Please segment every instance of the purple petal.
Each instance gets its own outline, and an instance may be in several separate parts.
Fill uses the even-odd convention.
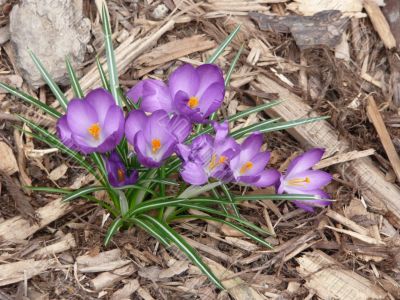
[[[279,179],[281,174],[276,170],[274,169],[269,169],[259,173],[260,176],[258,180],[253,185],[257,187],[266,187],[274,185]]]
[[[118,106],[115,105],[109,109],[107,114],[106,117],[106,121],[103,126],[102,130],[103,130],[105,136],[108,136],[112,134],[117,133],[117,138],[118,142],[117,143],[118,145],[123,136],[124,132],[125,119],[124,116],[122,109]]]
[[[229,131],[229,125],[227,121],[222,122],[224,123],[213,122],[213,125],[215,133],[215,140],[217,143],[224,140],[228,135]]]
[[[203,168],[203,167],[195,163],[191,162],[188,162],[183,165],[183,168],[180,173],[184,181],[190,184],[197,185],[201,185],[207,183],[208,179],[208,177]]]
[[[186,93],[188,97],[186,100],[193,96],[196,96],[196,93],[199,87],[200,79],[195,68],[189,64],[184,64],[176,69],[170,76],[168,84],[171,94],[172,98],[175,98],[175,96],[180,90]]]
[[[136,183],[138,179],[138,172],[135,170],[131,170],[129,177],[126,180],[125,185],[131,185]]]
[[[99,145],[97,146],[95,151],[101,153],[105,153],[115,149],[121,140],[122,136],[119,132],[114,132],[114,133],[106,137],[104,141]]]
[[[191,122],[196,123],[200,123],[204,122],[204,119],[201,113],[199,108],[192,109],[188,106],[188,102],[189,96],[186,92],[182,91],[178,91],[175,95],[173,102],[173,104],[179,114],[184,116],[188,118]]]
[[[311,168],[317,163],[320,161],[323,155],[325,150],[320,148],[315,148],[310,150],[295,158],[289,165],[286,173],[287,175],[294,174],[304,171]]]
[[[58,119],[57,124],[57,134],[61,142],[70,149],[77,150],[72,139],[72,133],[68,125],[66,115],[65,115]]]
[[[260,133],[253,133],[253,134],[246,138],[243,142],[241,146],[241,151],[240,153],[242,162],[251,161],[254,156],[261,151],[260,150],[260,149],[263,143],[263,135]],[[269,160],[269,156],[268,155],[267,161]]]
[[[97,88],[88,93],[85,98],[84,101],[92,107],[96,112],[99,123],[101,127],[104,124],[106,117],[108,111],[111,107],[116,106],[115,101],[113,97],[109,92],[102,88]]]
[[[307,194],[319,196],[322,199],[320,200],[299,200],[293,201],[296,206],[303,209],[303,210],[311,212],[315,212],[314,211],[313,205],[315,207],[322,207],[327,206],[331,204],[331,201],[326,200],[322,200],[323,199],[329,199],[330,197],[328,194],[323,191],[319,189],[311,191],[308,191]]]
[[[198,89],[197,94],[198,97],[202,97],[204,92],[209,88],[212,84],[217,83],[223,86],[224,86],[224,80],[222,70],[217,66],[213,64],[203,64],[196,69],[197,72],[200,80]]]
[[[141,110],[134,110],[129,113],[129,114],[127,119],[125,123],[125,134],[128,142],[132,145],[134,144],[134,138],[137,132],[143,130],[146,126],[148,118],[147,117],[145,113]]]
[[[190,147],[184,144],[178,144],[177,147],[177,153],[185,162],[189,160],[189,156],[191,152],[191,151]]]
[[[172,98],[168,86],[163,82],[159,80],[150,79],[146,79],[141,81],[128,91],[126,95],[136,104],[141,97],[142,99],[140,108],[147,112],[153,112],[157,110],[163,109],[169,112],[173,112],[172,103]]]
[[[245,175],[248,176],[256,175],[260,175],[260,171],[261,173],[265,168],[268,162],[270,157],[270,153],[268,152],[260,152],[254,156],[251,160],[252,164],[253,164],[252,168],[247,171],[246,171]],[[244,162],[245,163],[248,161]]]
[[[187,137],[189,134],[191,130],[191,124],[188,120],[187,118],[180,116],[174,116],[170,121],[168,125],[168,130],[176,137],[179,142],[183,142]]]
[[[73,99],[68,104],[67,111],[67,115],[66,113],[68,125],[72,133],[79,135],[83,137],[89,137],[88,128],[94,124],[99,122],[96,112],[92,107],[85,102],[85,100],[81,100]]]
[[[217,111],[220,107],[224,99],[225,87],[223,83],[222,84],[218,83],[214,83],[205,90],[203,94],[199,100],[199,107],[203,117],[205,118]]]
[[[328,184],[332,181],[332,175],[326,172],[318,170],[307,170],[294,175],[286,176],[285,181],[285,187],[292,187],[296,189],[305,191],[314,190],[318,189]],[[301,182],[296,182],[292,183],[289,181],[295,181],[297,180]]]

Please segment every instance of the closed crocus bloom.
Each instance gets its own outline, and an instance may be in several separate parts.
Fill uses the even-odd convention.
[[[294,159],[289,165],[285,175],[281,176],[280,181],[277,187],[277,192],[281,194],[283,193],[300,194],[306,194],[319,196],[321,200],[294,201],[295,205],[307,211],[314,211],[313,206],[327,206],[331,202],[323,199],[329,199],[329,195],[321,189],[332,181],[332,176],[326,172],[318,170],[312,170],[311,168],[320,161],[324,153],[323,149],[316,148],[308,151]]]
[[[133,145],[139,161],[143,165],[147,167],[153,168],[161,166],[165,159],[172,155],[178,142],[183,142],[190,132],[191,128],[190,122],[185,118],[179,116],[169,117],[166,111],[162,110],[157,110],[148,116],[141,110],[135,110],[130,112],[125,125],[125,134],[129,143]]]
[[[136,170],[132,170],[128,173],[126,169],[117,152],[113,151],[109,157],[105,159],[106,163],[106,171],[107,169],[109,183],[114,187],[119,187],[133,184],[137,182],[138,178],[138,173]]]
[[[231,177],[231,172],[229,168],[229,161],[235,154],[239,147],[233,138],[228,137],[228,123],[227,122],[220,124],[214,122],[214,128],[216,133],[215,138],[208,134],[204,134],[194,139],[190,146],[182,144],[178,145],[178,152],[183,160],[184,161],[181,172],[182,178],[188,183],[196,185],[206,184],[210,177],[225,181]]]
[[[99,88],[92,91],[83,99],[73,99],[68,104],[66,115],[60,118],[57,123],[57,130],[60,140],[67,146],[82,153],[87,154],[95,152],[104,153],[113,150],[119,143],[123,137],[124,129],[124,115],[122,109],[116,105],[114,99],[111,94],[102,88]]]
[[[195,68],[188,63],[177,68],[170,76],[168,81],[168,85],[161,81],[151,79],[143,80],[136,85],[127,93],[127,97],[136,103],[141,99],[141,109],[147,112],[153,112],[157,110],[162,109],[169,113],[173,113],[185,116],[193,122],[201,123],[221,106],[224,96],[225,88],[223,75],[221,69],[215,65],[211,64],[204,64]]]
[[[280,174],[276,169],[265,169],[270,157],[270,153],[266,151],[261,151],[260,149],[263,143],[263,137],[261,133],[253,133],[252,135],[245,139],[243,143],[241,144],[239,153],[231,160],[230,165],[234,178],[236,182],[259,187],[265,187],[273,185],[279,180]]]

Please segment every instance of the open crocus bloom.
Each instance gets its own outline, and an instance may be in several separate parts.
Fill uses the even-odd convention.
[[[60,140],[67,146],[82,153],[87,154],[95,152],[104,153],[113,150],[119,143],[123,137],[124,129],[124,115],[122,109],[116,105],[114,100],[111,94],[102,88],[99,88],[92,91],[83,99],[73,99],[68,104],[66,115],[60,118],[57,123],[57,130]]]
[[[265,169],[270,157],[270,153],[266,151],[265,152],[259,151],[263,143],[263,138],[261,133],[255,133],[250,136],[241,144],[239,153],[231,160],[230,165],[231,170],[236,182],[252,185],[258,187],[265,187],[273,185],[279,180],[280,174],[277,170],[271,169]]]
[[[329,195],[324,192],[321,188],[330,183],[333,177],[328,173],[323,171],[310,169],[320,161],[324,153],[323,149],[316,148],[308,151],[294,159],[289,165],[285,175],[281,176],[280,181],[277,188],[277,192],[281,194],[285,192],[293,194],[307,194],[319,196],[321,200],[293,201],[297,206],[307,211],[314,211],[313,206],[327,206],[331,202],[323,199],[329,199]]]
[[[119,187],[136,183],[138,176],[138,172],[135,170],[131,170],[129,174],[128,174],[126,169],[117,152],[113,151],[109,157],[109,158],[105,159],[106,163],[106,171],[107,169],[109,183],[114,187]]]
[[[172,155],[178,142],[183,142],[190,132],[191,128],[191,124],[185,117],[175,116],[170,119],[166,111],[162,110],[154,111],[149,117],[141,110],[135,110],[130,112],[125,125],[125,134],[129,143],[133,145],[139,161],[142,164],[147,167],[153,168],[161,166],[165,159]]]
[[[141,107],[145,112],[153,112],[157,110],[162,109],[168,112],[186,116],[193,122],[202,122],[219,108],[223,101],[225,89],[223,74],[220,68],[212,64],[204,64],[196,68],[189,64],[185,64],[176,69],[169,77],[168,85],[161,81],[151,79],[143,80],[128,91],[127,96],[136,103],[142,98]]]
[[[233,138],[228,137],[228,123],[226,122],[221,124],[215,123],[213,124],[216,132],[215,138],[208,134],[204,134],[194,139],[191,145],[189,146],[181,144],[178,145],[178,152],[184,161],[184,163],[181,171],[181,175],[185,182],[195,185],[200,185],[206,183],[210,177],[216,178],[220,180],[231,179],[231,172],[229,168],[229,161],[234,156],[238,149],[238,145]]]

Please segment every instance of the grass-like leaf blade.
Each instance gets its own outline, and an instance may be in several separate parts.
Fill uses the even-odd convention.
[[[158,229],[172,242],[180,249],[184,252],[189,259],[212,281],[216,286],[223,290],[225,290],[221,282],[209,268],[202,260],[195,249],[192,247],[177,233],[165,223],[147,215],[143,215],[143,219],[147,220],[150,222]]]
[[[29,103],[35,106],[52,117],[56,119],[57,119],[63,115],[55,109],[43,103],[37,99],[23,92],[4,83],[0,82],[0,88],[1,88],[13,95],[28,103]]]
[[[214,63],[217,58],[221,55],[224,50],[231,42],[235,36],[236,36],[240,29],[241,25],[238,25],[235,29],[219,46],[211,56],[207,59],[207,63]]]
[[[97,68],[99,73],[103,88],[110,91],[110,87],[109,82],[107,78],[106,74],[102,66],[98,57],[96,55],[96,62]]]
[[[31,57],[42,77],[47,84],[58,101],[63,109],[66,110],[68,102],[67,98],[65,96],[61,90],[58,86],[54,81],[50,75],[46,70],[40,61],[36,56],[31,50],[28,50]]]
[[[73,68],[69,59],[67,57],[66,59],[66,64],[69,77],[72,89],[73,89],[73,93],[76,98],[78,98],[82,99],[84,96],[83,92],[80,86],[79,81]]]
[[[122,102],[119,96],[118,91],[119,84],[118,77],[117,67],[115,57],[112,41],[112,34],[111,27],[108,10],[106,6],[104,5],[101,13],[102,17],[104,37],[105,43],[105,47],[109,76],[109,80],[110,90],[117,104],[122,107]]]
[[[104,240],[104,245],[107,246],[110,242],[112,238],[119,229],[123,226],[123,222],[120,218],[116,218],[109,227],[106,233]]]

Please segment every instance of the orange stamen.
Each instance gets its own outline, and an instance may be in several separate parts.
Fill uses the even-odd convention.
[[[192,109],[196,108],[199,104],[199,99],[196,97],[193,96],[189,98],[187,105]]]
[[[125,181],[125,173],[123,169],[119,168],[117,171],[117,177],[119,182],[121,182]]]
[[[242,175],[253,168],[253,163],[250,161],[249,161],[244,164],[242,166],[239,172],[240,172],[241,176]]]
[[[151,142],[152,147],[152,151],[154,154],[158,152],[161,146],[161,142],[160,139],[153,139]]]
[[[302,185],[311,183],[311,181],[309,177],[304,177],[306,178],[298,178],[290,180],[288,180],[287,184],[290,186],[304,186]]]
[[[101,128],[99,124],[100,123],[95,123],[91,125],[88,129],[89,134],[96,140],[98,140],[100,138]]]
[[[227,157],[222,155],[219,158],[217,162],[217,158],[216,154],[213,154],[209,165],[209,169],[212,170],[219,166],[227,161]]]

